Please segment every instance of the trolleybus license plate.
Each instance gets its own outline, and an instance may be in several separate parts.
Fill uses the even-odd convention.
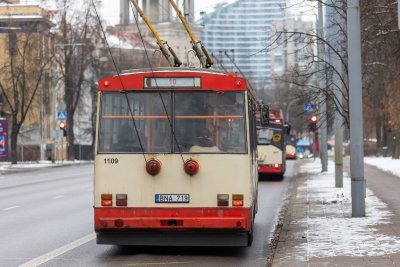
[[[155,203],[188,203],[190,202],[190,198],[189,194],[156,194],[155,197]]]

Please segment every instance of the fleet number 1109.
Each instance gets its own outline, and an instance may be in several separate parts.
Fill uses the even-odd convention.
[[[104,161],[105,164],[118,164],[118,158],[105,158]]]

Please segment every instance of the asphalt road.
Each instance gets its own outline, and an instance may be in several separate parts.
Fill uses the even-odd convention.
[[[0,266],[16,266],[40,255],[44,254],[93,232],[92,206],[93,200],[92,191],[93,165],[77,165],[72,167],[51,168],[27,172],[0,176]]]
[[[246,248],[142,247],[126,247],[103,245],[96,245],[93,232],[93,211],[92,182],[93,166],[89,165],[55,168],[18,174],[6,175],[0,178],[0,266],[33,266],[37,265],[44,266],[266,266],[268,254],[268,245],[276,224],[278,214],[285,196],[290,181],[297,173],[297,165],[295,161],[288,161],[287,172],[283,181],[259,181],[259,211],[256,217],[253,246]]]

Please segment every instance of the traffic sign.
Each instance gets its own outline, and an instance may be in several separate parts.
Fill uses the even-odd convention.
[[[304,111],[309,114],[312,114],[310,113],[314,112],[314,105],[310,103],[304,103]]]
[[[65,111],[58,111],[57,113],[57,117],[59,121],[65,121],[67,116]]]

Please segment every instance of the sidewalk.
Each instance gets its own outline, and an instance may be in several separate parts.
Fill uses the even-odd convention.
[[[303,160],[298,177],[292,183],[291,194],[283,214],[282,228],[272,264],[273,267],[284,266],[290,267],[301,266],[400,266],[400,216],[393,214],[383,202],[368,189],[366,200],[366,217],[358,218],[351,218],[351,181],[348,175],[344,174],[344,188],[335,188],[334,163],[329,161],[328,173],[320,173],[321,167],[319,159],[316,160]]]
[[[10,174],[24,172],[41,169],[42,168],[52,168],[69,166],[73,165],[88,164],[93,163],[93,161],[76,160],[74,161],[58,161],[54,163],[50,161],[30,162],[17,162],[19,163],[14,165],[9,162],[0,162],[0,175],[5,174]]]

